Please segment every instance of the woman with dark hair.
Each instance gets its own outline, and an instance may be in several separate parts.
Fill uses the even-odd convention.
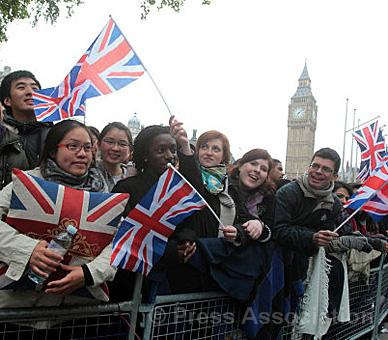
[[[36,274],[45,277],[59,269],[63,270],[66,274],[63,278],[49,282],[44,291],[37,291],[29,290],[21,292],[10,289],[0,291],[0,307],[15,307],[52,306],[64,304],[84,303],[94,303],[95,299],[68,295],[80,288],[98,285],[113,278],[116,270],[110,266],[111,245],[107,246],[99,255],[86,264],[73,266],[61,264],[62,257],[55,252],[47,248],[48,244],[45,240],[39,240],[20,233],[10,225],[0,221],[0,261],[10,265],[6,275],[10,272],[12,279],[18,281],[26,271],[31,270]],[[53,126],[48,133],[39,168],[28,171],[28,174],[76,189],[97,192],[107,191],[107,187],[103,178],[97,169],[90,167],[92,162],[92,146],[90,133],[86,126],[74,120],[64,120]],[[10,207],[13,183],[11,183],[0,192],[0,213],[6,217]]]
[[[244,154],[242,158],[238,161],[237,165],[231,173],[231,184],[229,187],[229,192],[237,205],[237,211],[240,221],[255,219],[259,221],[259,227],[254,227],[245,223],[241,225],[251,239],[265,240],[269,240],[271,235],[271,230],[274,220],[274,193],[270,182],[268,176],[273,165],[272,158],[266,150],[260,149],[253,149]]]
[[[179,165],[180,171],[195,187],[200,185],[198,180],[199,176],[195,156],[190,147],[189,140],[185,131],[180,123],[172,116],[170,119],[170,127],[155,125],[149,126],[143,129],[135,139],[134,144],[133,160],[137,171],[137,175],[119,181],[111,192],[130,193],[130,197],[123,215],[126,216],[136,205],[157,181],[166,169],[168,163],[175,165],[179,158]],[[195,244],[191,242],[180,242],[193,239],[193,235],[186,235],[177,230],[170,237],[165,250],[164,254],[161,259],[153,269],[154,272],[163,269],[167,266],[187,260],[195,252]],[[119,269],[115,279],[111,286],[110,290],[114,295],[113,299],[119,301],[128,300],[131,296],[131,289],[134,277],[133,273]],[[148,280],[144,283],[148,292]],[[176,239],[177,234],[181,235],[182,239]],[[147,292],[143,295],[148,296]]]
[[[248,152],[238,161],[236,169],[232,173],[231,185],[228,181],[226,167],[230,158],[229,143],[225,135],[217,131],[207,131],[197,139],[197,156],[199,160],[203,187],[202,194],[222,222],[222,227],[219,222],[207,208],[195,213],[181,223],[181,227],[195,232],[196,236],[195,242],[197,249],[188,262],[167,268],[168,280],[172,293],[192,293],[201,291],[222,290],[234,298],[246,302],[258,293],[255,291],[271,268],[271,262],[275,249],[270,241],[273,221],[274,197],[267,180],[272,164],[272,159],[266,150],[255,149]],[[257,338],[272,339],[271,335],[266,337],[259,337],[268,330],[265,325]],[[265,305],[271,298],[265,296],[263,301]]]
[[[341,181],[335,181],[333,191],[340,200],[342,204],[345,204],[348,199],[352,196],[353,192],[351,185]]]
[[[101,160],[97,162],[97,166],[101,171],[107,183],[110,191],[118,181],[127,177],[127,168],[125,163],[129,158],[132,151],[132,138],[130,130],[123,124],[119,122],[112,122],[105,126],[101,132],[98,139],[98,144]]]

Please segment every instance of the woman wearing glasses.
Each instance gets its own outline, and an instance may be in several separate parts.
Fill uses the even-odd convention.
[[[101,171],[108,185],[109,191],[111,190],[118,181],[127,177],[127,168],[125,163],[130,157],[132,150],[132,137],[129,129],[123,124],[119,122],[113,122],[106,125],[100,134],[98,142],[98,146],[101,156],[101,160],[97,164],[98,169]]]
[[[67,295],[82,287],[97,285],[113,278],[115,274],[114,268],[110,266],[110,245],[95,258],[85,265],[79,266],[68,266],[60,264],[61,256],[47,248],[48,243],[44,240],[37,240],[18,232],[5,222],[0,222],[0,260],[11,266],[5,275],[13,275],[17,281],[25,273],[31,270],[38,275],[47,276],[60,268],[66,272],[65,278],[51,281],[43,291],[24,290],[20,291],[9,289],[0,291],[0,308],[11,307],[52,306],[56,305],[80,303],[80,304],[93,303],[93,299]],[[107,191],[107,186],[100,172],[95,168],[91,167],[92,159],[92,146],[90,133],[86,126],[74,120],[66,120],[60,122],[52,127],[47,136],[41,160],[40,167],[29,171],[30,175],[70,187],[87,191],[100,192]],[[11,183],[0,192],[0,212],[3,216],[7,215],[10,205],[13,183]]]

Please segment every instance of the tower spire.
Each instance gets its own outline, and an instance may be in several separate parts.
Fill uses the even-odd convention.
[[[307,59],[305,59],[305,63],[304,68],[301,75],[299,79],[299,81],[302,80],[310,80],[309,73],[308,75],[307,63]]]

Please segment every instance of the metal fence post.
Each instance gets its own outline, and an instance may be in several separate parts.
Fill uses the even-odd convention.
[[[136,326],[137,322],[137,318],[139,311],[139,307],[141,303],[142,295],[141,293],[142,287],[143,276],[141,274],[137,274],[134,287],[132,299],[133,305],[132,313],[130,315],[130,328],[128,336],[128,340],[134,340],[135,338]]]
[[[375,306],[374,325],[372,338],[373,340],[378,339],[378,331],[380,319],[380,310],[382,285],[382,281],[384,273],[383,269],[385,257],[385,252],[383,252],[380,259],[379,269],[378,278],[378,284],[377,288]]]

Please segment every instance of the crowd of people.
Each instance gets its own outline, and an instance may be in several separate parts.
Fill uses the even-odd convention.
[[[131,195],[122,216],[131,210],[157,181],[169,163],[173,164],[198,191],[218,216],[219,220],[206,208],[195,213],[178,225],[168,241],[164,254],[143,283],[143,298],[151,302],[155,294],[188,293],[222,289],[232,296],[248,303],[270,268],[274,249],[280,249],[284,262],[285,281],[292,282],[299,280],[306,282],[311,272],[311,256],[317,256],[324,248],[324,258],[329,261],[327,318],[333,316],[340,308],[347,276],[343,260],[350,251],[369,253],[373,251],[385,252],[387,248],[386,235],[387,219],[377,224],[365,213],[359,212],[339,229],[334,231],[350,214],[343,205],[360,185],[337,182],[341,159],[337,152],[329,147],[315,152],[305,173],[294,181],[285,179],[281,162],[264,149],[252,148],[232,165],[228,137],[216,130],[205,131],[198,139],[195,146],[191,145],[182,123],[172,116],[167,126],[152,125],[143,129],[133,142],[129,128],[119,122],[108,123],[101,132],[74,120],[65,120],[55,124],[38,122],[34,114],[32,92],[41,87],[39,82],[30,71],[16,71],[7,75],[0,85],[0,100],[3,107],[0,126],[0,211],[3,217],[0,223],[0,261],[9,266],[5,275],[17,281],[29,270],[46,277],[60,268],[66,272],[65,278],[49,282],[44,291],[6,289],[0,290],[0,308],[11,307],[59,306],[94,303],[91,298],[76,296],[77,289],[108,282],[110,289],[110,301],[131,300],[134,280],[134,273],[111,267],[110,262],[111,245],[88,263],[80,266],[61,265],[62,257],[47,248],[48,243],[21,233],[5,222],[12,194],[12,168],[18,168],[43,179],[86,191],[126,193]],[[274,327],[263,327],[255,336],[260,339],[273,338]],[[236,287],[235,280],[241,280],[244,274],[247,278],[245,288]]]

